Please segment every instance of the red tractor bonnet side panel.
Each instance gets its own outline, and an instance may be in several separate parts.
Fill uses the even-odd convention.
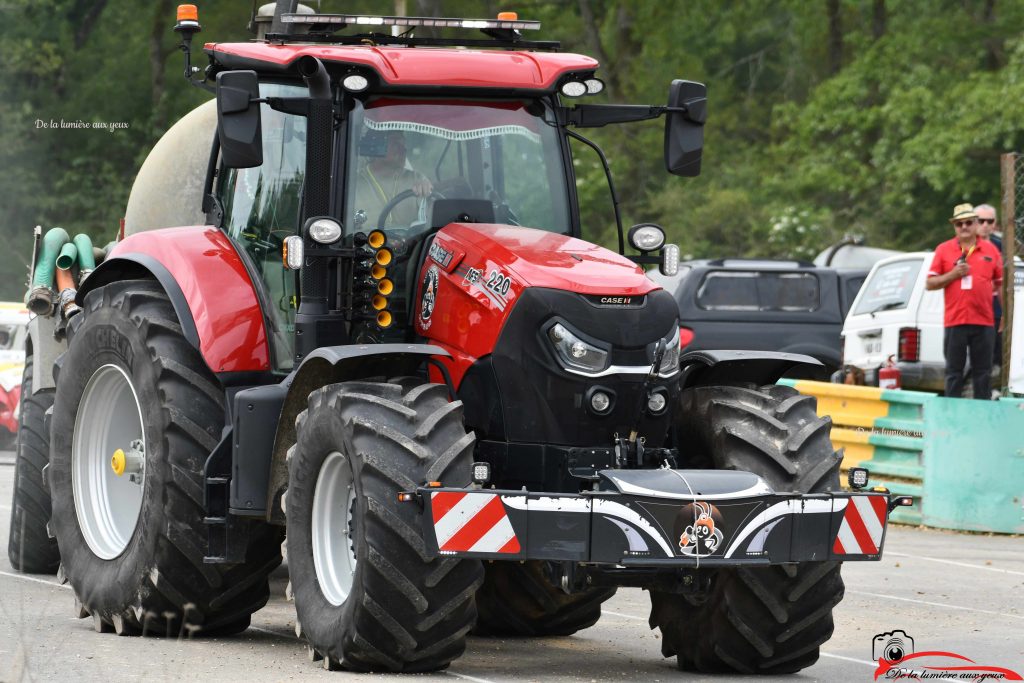
[[[445,362],[457,388],[468,368],[478,359],[492,352],[506,320],[524,289],[531,286],[566,290],[583,294],[616,297],[640,296],[658,288],[635,263],[616,253],[581,240],[541,230],[500,225],[454,223],[443,228],[434,240],[420,276],[415,302],[414,321],[416,332],[449,351],[453,359]]]
[[[269,349],[263,316],[256,292],[245,267],[229,238],[220,230],[207,226],[196,226],[155,230],[132,234],[116,244],[108,258],[141,254],[156,260],[167,269],[181,288],[190,310],[199,336],[201,353],[210,369],[215,373],[270,370]]]

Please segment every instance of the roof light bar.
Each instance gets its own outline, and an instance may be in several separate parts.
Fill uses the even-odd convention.
[[[540,30],[540,21],[486,19],[419,17],[354,15],[350,14],[301,14],[287,13],[281,15],[281,23],[306,25],[325,24],[341,24],[356,25],[414,27],[418,26],[448,28],[521,30]]]

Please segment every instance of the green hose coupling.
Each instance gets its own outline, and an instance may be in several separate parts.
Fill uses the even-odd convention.
[[[69,270],[74,266],[78,256],[78,250],[74,243],[68,242],[62,246],[56,261],[57,268],[64,270]]]
[[[78,261],[80,267],[79,286],[96,267],[93,245],[89,236],[80,232],[73,238],[73,242],[77,249]]]

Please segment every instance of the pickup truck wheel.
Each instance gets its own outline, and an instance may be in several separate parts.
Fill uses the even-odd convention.
[[[567,636],[594,625],[600,619],[602,603],[613,596],[617,590],[613,587],[591,589],[571,594],[567,594],[549,581],[542,561],[529,561],[522,564],[511,562],[497,562],[485,564],[485,582],[475,597],[479,614],[474,634],[484,636]]]
[[[225,422],[223,390],[197,351],[184,337],[172,305],[159,284],[148,280],[128,280],[107,285],[89,293],[73,340],[62,359],[52,418],[50,483],[53,502],[52,526],[57,536],[64,573],[82,606],[81,616],[91,615],[97,629],[127,635],[165,635],[174,637],[243,631],[269,597],[267,576],[280,562],[280,528],[257,522],[243,523],[235,532],[246,535],[245,563],[230,565],[204,563],[207,534],[203,508],[204,463],[221,437]]]
[[[26,573],[55,574],[61,561],[57,541],[49,536],[47,529],[51,514],[51,503],[49,489],[44,477],[44,470],[49,460],[49,439],[44,426],[45,413],[53,405],[54,393],[50,388],[32,394],[32,381],[34,369],[33,356],[28,354],[25,362],[21,392],[18,434],[16,442],[15,470],[8,549],[9,559],[13,568]]]
[[[446,486],[458,487],[470,485],[474,437],[463,428],[461,402],[449,402],[445,385],[363,381],[330,385],[310,393],[308,408],[296,419],[297,443],[288,455],[289,484],[285,494],[289,570],[300,632],[308,641],[314,661],[322,659],[326,668],[343,668],[360,671],[422,672],[442,669],[464,652],[466,636],[477,617],[473,597],[483,580],[480,561],[430,556],[423,540],[422,509],[416,502],[399,503],[396,493],[414,489],[428,481],[440,481]]]
[[[843,597],[844,587],[838,562],[817,562],[754,568],[713,569],[710,591],[694,598],[652,591],[651,628],[659,627],[663,634],[662,651],[665,656],[677,656],[679,669],[707,672],[737,672],[747,674],[779,674],[796,672],[818,661],[819,646],[830,638],[833,631],[832,609]],[[678,427],[680,440],[695,457],[686,466],[749,471],[759,475],[777,492],[815,493],[838,490],[841,455],[833,450],[829,437],[831,419],[816,414],[816,398],[801,395],[790,387],[771,385],[755,389],[722,386],[688,389],[682,393]]]

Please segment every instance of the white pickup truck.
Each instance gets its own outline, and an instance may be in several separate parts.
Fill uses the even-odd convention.
[[[940,392],[944,391],[944,290],[927,291],[924,285],[934,252],[928,251],[901,254],[876,262],[851,307],[843,325],[843,364],[863,370],[865,384],[878,385],[877,373],[892,355],[901,373],[902,387],[906,389]],[[1016,277],[1024,277],[1019,258]]]
[[[865,372],[865,384],[877,385],[877,371],[893,355],[902,375],[902,388],[942,392],[944,387],[943,320],[944,302],[942,290],[929,291],[924,288],[933,252],[912,252],[884,259],[874,265],[847,315],[842,332],[844,364],[853,366]]]

